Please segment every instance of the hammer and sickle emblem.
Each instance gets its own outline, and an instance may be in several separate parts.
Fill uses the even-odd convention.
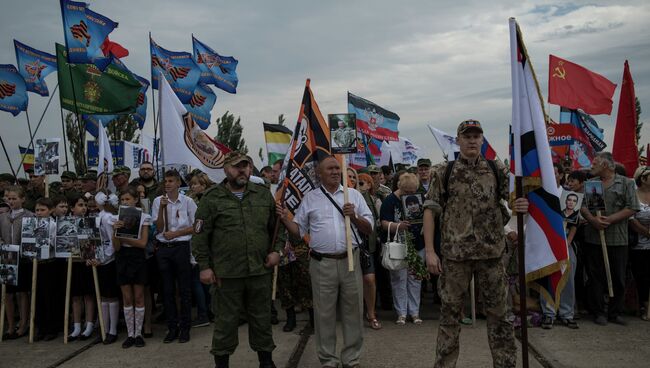
[[[566,71],[564,67],[562,66],[563,64],[563,62],[559,62],[558,64],[559,65],[554,68],[553,77],[557,77],[566,80]]]

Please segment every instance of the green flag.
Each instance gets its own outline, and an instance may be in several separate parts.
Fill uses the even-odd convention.
[[[128,71],[111,64],[102,72],[93,64],[68,64],[65,46],[58,44],[56,46],[61,106],[70,111],[82,114],[122,114],[135,112],[138,97],[141,86],[140,82]]]

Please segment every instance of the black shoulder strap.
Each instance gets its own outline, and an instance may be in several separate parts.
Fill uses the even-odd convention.
[[[499,202],[500,200],[501,187],[503,184],[502,180],[502,176],[499,173],[495,160],[487,160],[487,162],[493,172],[496,182],[496,186],[495,190],[496,194],[496,201]]]
[[[320,188],[323,193],[330,201],[342,216],[345,218],[345,216],[343,213],[342,209],[334,199],[326,192],[322,186]],[[351,223],[351,229],[356,241],[358,245],[362,245],[362,242],[360,242],[358,237],[357,236],[355,229]]]

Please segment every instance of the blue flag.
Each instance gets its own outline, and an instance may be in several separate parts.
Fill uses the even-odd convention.
[[[90,115],[82,114],[82,119],[86,128],[86,131],[97,139],[99,132],[98,128],[100,124],[105,128],[110,123],[114,120],[120,117],[120,115]]]
[[[38,94],[42,96],[48,96],[49,92],[46,84],[44,78],[52,72],[57,70],[57,61],[55,56],[35,49],[23,44],[16,40],[14,40],[15,49],[19,73],[23,76],[26,84],[27,90]]]
[[[137,101],[136,110],[134,114],[132,114],[132,118],[138,123],[139,129],[143,129],[146,120],[147,108],[147,98],[146,93],[149,87],[150,83],[145,79],[136,75],[136,79],[143,85],[139,92]]]
[[[187,104],[192,99],[193,93],[199,81],[201,73],[199,68],[192,58],[191,54],[187,52],[176,52],[167,50],[159,46],[150,38],[152,89],[158,89],[160,74],[164,75],[167,80],[181,102]]]
[[[207,129],[210,124],[211,118],[211,111],[215,103],[217,98],[215,94],[211,89],[211,88],[204,84],[198,84],[189,103],[183,105],[191,113],[194,118],[194,120],[203,130]]]
[[[6,111],[11,113],[15,116],[27,109],[28,102],[27,89],[24,78],[19,74],[15,66],[8,64],[0,64],[0,110]]]
[[[102,72],[111,62],[111,57],[105,57],[101,49],[101,46],[106,38],[119,24],[104,16],[89,9],[85,3],[66,0],[60,0],[66,45],[68,53],[68,62],[74,64],[85,64],[94,63]]]
[[[193,45],[194,59],[201,70],[201,78],[200,82],[207,84],[213,84],[224,91],[235,94],[238,83],[238,77],[236,71],[238,61],[233,57],[221,56],[197,39],[192,36]]]

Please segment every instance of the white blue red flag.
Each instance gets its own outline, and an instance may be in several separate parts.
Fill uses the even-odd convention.
[[[522,176],[529,203],[529,212],[525,222],[526,233],[525,240],[525,270],[527,283],[539,290],[542,295],[557,308],[561,291],[567,277],[568,250],[559,200],[560,191],[556,183],[550,148],[547,136],[543,104],[536,77],[525,48],[520,30],[514,18],[510,18],[511,67],[512,83],[512,121],[513,145],[511,160],[514,164],[514,176]]]
[[[428,125],[430,131],[436,140],[447,160],[452,161],[456,159],[460,152],[460,148],[456,142],[457,137],[448,134],[441,130]],[[483,135],[483,143],[481,149],[481,155],[488,160],[494,160],[498,158],[496,152]]]

